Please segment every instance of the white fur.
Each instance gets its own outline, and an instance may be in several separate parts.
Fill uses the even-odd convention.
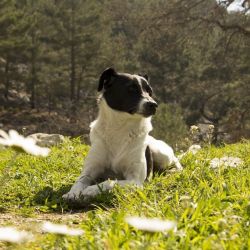
[[[141,114],[139,113],[143,114],[144,108],[144,106],[147,101],[144,97],[139,103],[138,108],[138,113]]]
[[[178,170],[182,170],[182,167],[177,158],[174,154],[174,152],[172,148],[164,142],[160,140],[156,140],[156,139],[149,135],[148,134],[147,141],[147,145],[150,145],[150,149],[151,149],[154,161],[157,165],[161,166],[161,168],[165,169],[169,166],[175,166]]]
[[[90,127],[91,129],[90,134],[91,148],[86,158],[83,170],[79,178],[68,193],[62,197],[67,200],[76,200],[82,197],[94,196],[103,191],[112,189],[115,184],[124,185],[131,184],[142,185],[147,176],[147,169],[145,155],[145,151],[148,144],[152,147],[153,155],[161,165],[165,167],[169,165],[179,163],[175,157],[173,151],[168,145],[161,141],[156,140],[152,137],[148,135],[152,128],[151,121],[151,117],[147,118],[137,114],[132,115],[124,112],[115,111],[108,106],[104,98],[102,98],[99,105],[99,114],[97,120],[91,123]],[[111,169],[117,176],[122,175],[125,180],[105,181],[97,185],[90,186],[90,182],[100,176],[104,175],[107,168]]]

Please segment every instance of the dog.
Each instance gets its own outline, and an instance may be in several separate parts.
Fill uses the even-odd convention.
[[[114,68],[108,68],[100,75],[98,90],[101,94],[98,102],[99,108],[98,118],[90,124],[90,136],[91,148],[85,160],[84,167],[80,176],[67,194],[63,195],[63,199],[68,202],[75,202],[93,197],[102,192],[111,189],[117,184],[122,186],[132,184],[142,186],[148,175],[152,166],[155,171],[164,171],[170,166],[175,166],[177,170],[181,170],[182,166],[174,154],[172,148],[162,141],[156,139],[148,134],[152,130],[151,117],[156,113],[157,107],[157,102],[152,98],[153,92],[149,83],[147,75],[142,76],[140,75],[116,72]]]

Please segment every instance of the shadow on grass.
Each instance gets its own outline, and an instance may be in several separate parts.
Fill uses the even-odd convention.
[[[105,192],[99,195],[94,198],[87,201],[84,201],[80,203],[67,203],[62,199],[62,195],[66,193],[70,190],[71,185],[62,185],[59,189],[55,190],[50,186],[45,187],[37,193],[35,195],[32,200],[32,205],[38,205],[38,209],[42,212],[55,213],[69,212],[72,213],[81,211],[84,212],[97,209],[99,208],[104,209],[108,209],[113,207],[114,201],[115,198],[113,194]]]
[[[7,211],[6,208],[1,205],[0,206],[0,213],[5,213]]]

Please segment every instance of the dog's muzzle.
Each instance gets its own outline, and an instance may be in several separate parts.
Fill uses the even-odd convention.
[[[153,100],[149,100],[151,101],[144,101],[141,108],[141,112],[143,116],[148,117],[154,115],[156,112],[156,108],[157,110],[158,104]]]

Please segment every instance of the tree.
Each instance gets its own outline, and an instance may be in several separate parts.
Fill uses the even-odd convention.
[[[91,62],[99,50],[99,44],[101,37],[96,36],[96,33],[100,31],[98,25],[100,21],[98,11],[98,3],[96,2],[85,0],[69,0],[67,1],[55,2],[55,4],[52,8],[54,12],[51,16],[51,21],[55,30],[54,35],[50,38],[51,46],[59,52],[65,54],[67,58],[63,57],[66,59],[65,64],[69,65],[68,70],[69,75],[70,99],[74,107],[75,102],[80,99],[81,83],[83,76],[89,65],[93,66]]]
[[[26,46],[26,38],[21,34],[26,30],[27,26],[22,20],[23,14],[16,6],[14,0],[9,1],[3,0],[0,4],[0,28],[1,26],[0,33],[0,50],[1,58],[3,63],[3,67],[1,71],[1,78],[4,84],[4,95],[7,101],[9,96],[9,91],[12,83],[19,77],[19,73],[17,65],[18,63],[22,63],[22,53]]]
[[[39,82],[38,74],[39,62],[41,58],[41,44],[40,37],[42,32],[42,28],[44,24],[42,15],[40,11],[41,7],[42,7],[39,1],[31,0],[27,0],[24,5],[22,9],[25,14],[25,20],[30,23],[29,27],[26,33],[28,38],[27,44],[30,46],[27,48],[26,59],[28,60],[29,70],[27,89],[31,97],[30,102],[31,108],[35,108],[37,105],[37,86]]]
[[[156,114],[153,118],[153,121],[154,129],[152,132],[153,136],[157,138],[165,141],[173,147],[178,147],[178,149],[185,147],[186,145],[184,144],[185,140],[184,140],[188,133],[188,130],[184,120],[181,108],[176,105],[171,104],[169,105],[161,103],[158,108]]]
[[[243,88],[247,94],[249,78],[249,59],[248,53],[249,49],[248,27],[249,19],[246,15],[237,13],[229,15],[225,9],[217,5],[215,1],[203,1],[193,0],[188,2],[180,1],[169,1],[165,3],[155,2],[153,14],[145,22],[144,27],[147,27],[141,36],[142,39],[139,47],[140,59],[140,63],[151,72],[152,77],[152,81],[156,86],[156,92],[163,102],[178,103],[185,111],[185,118],[188,126],[208,119],[220,128],[224,130],[229,120],[229,115],[233,113],[241,107],[244,119],[249,120],[244,108],[250,109],[242,92]],[[239,86],[241,91],[237,90],[235,86]],[[244,104],[241,106],[241,97]]]
[[[181,107],[183,116],[187,125],[191,125],[208,120],[216,125],[218,131],[229,133],[236,139],[243,135],[248,137],[250,133],[249,123],[249,82],[250,76],[249,67],[250,63],[249,16],[246,8],[250,1],[242,1],[246,11],[229,13],[226,8],[232,1],[213,1],[191,0],[187,1],[175,0],[166,1],[158,0],[53,0],[9,0],[2,0],[0,4],[0,91],[4,92],[3,102],[8,106],[11,102],[11,92],[19,90],[26,91],[30,96],[30,107],[45,108],[51,110],[58,109],[69,117],[71,122],[83,119],[85,123],[94,118],[95,96],[98,77],[105,68],[113,66],[119,71],[148,74],[155,93],[161,103]]]

